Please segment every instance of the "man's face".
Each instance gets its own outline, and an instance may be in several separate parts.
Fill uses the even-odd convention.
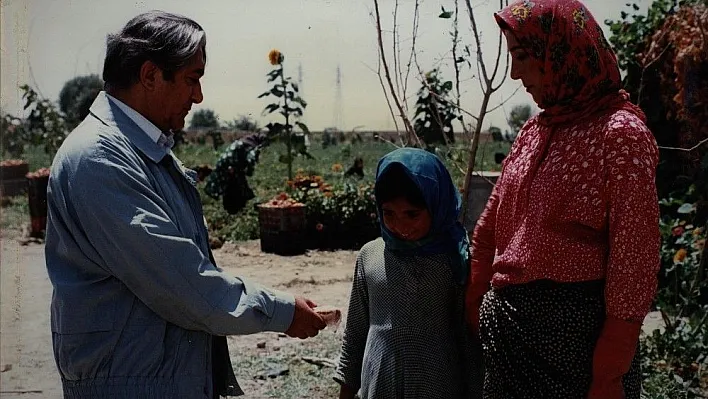
[[[175,72],[173,80],[165,80],[160,72],[157,76],[154,93],[156,98],[154,112],[154,124],[164,131],[170,130],[174,131],[182,129],[185,124],[185,119],[193,104],[202,103],[203,96],[200,79],[204,75],[205,63],[204,51],[200,49],[190,60],[186,66]]]

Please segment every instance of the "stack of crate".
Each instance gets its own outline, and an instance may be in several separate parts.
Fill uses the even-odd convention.
[[[0,162],[0,197],[5,197],[23,195],[27,192],[28,182],[26,176],[29,171],[29,166],[27,162],[22,160],[7,160]]]

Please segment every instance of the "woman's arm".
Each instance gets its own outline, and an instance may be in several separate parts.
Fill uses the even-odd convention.
[[[594,352],[593,383],[589,398],[621,398],[621,377],[627,373],[634,357],[643,320],[648,312],[656,291],[657,275],[660,265],[660,241],[658,200],[655,182],[655,174],[658,161],[658,149],[652,134],[639,120],[634,124],[612,129],[606,136],[607,193],[609,200],[609,253],[606,274],[605,296],[607,318]]]
[[[466,294],[465,306],[467,310],[467,318],[468,322],[475,332],[479,330],[479,309],[484,295],[489,289],[489,284],[493,275],[492,266],[496,249],[495,238],[495,233],[496,217],[499,201],[497,185],[496,184],[478,221],[471,238],[471,255],[470,270]]]

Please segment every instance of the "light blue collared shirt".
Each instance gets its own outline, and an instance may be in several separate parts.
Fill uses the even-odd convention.
[[[134,122],[138,125],[138,127],[142,130],[156,143],[170,149],[174,146],[174,139],[173,134],[166,135],[155,125],[141,114],[126,104],[107,93],[106,92],[106,97],[112,102]]]

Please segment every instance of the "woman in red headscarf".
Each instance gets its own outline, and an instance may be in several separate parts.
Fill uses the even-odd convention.
[[[468,319],[483,343],[485,367],[484,399],[537,398],[601,398],[606,399],[639,398],[641,384],[636,351],[642,322],[650,307],[656,290],[660,243],[658,203],[655,182],[658,149],[641,110],[631,103],[622,88],[616,59],[599,26],[585,6],[577,0],[518,1],[494,15],[506,38],[512,61],[511,78],[520,80],[543,111],[525,123],[505,161],[502,173],[472,236],[473,255],[470,282],[467,293]]]

